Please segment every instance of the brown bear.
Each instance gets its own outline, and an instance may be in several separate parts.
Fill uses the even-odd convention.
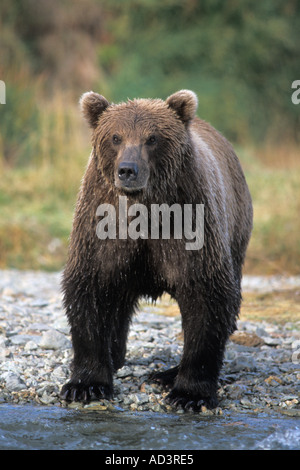
[[[164,293],[169,293],[177,302],[181,311],[184,342],[182,358],[177,366],[154,375],[154,379],[169,389],[168,402],[185,409],[214,408],[217,404],[218,379],[227,338],[235,329],[241,301],[241,284],[242,266],[252,227],[252,206],[250,194],[239,161],[230,143],[209,124],[195,116],[198,104],[197,97],[192,91],[182,90],[163,100],[157,99],[137,99],[118,104],[109,103],[103,96],[93,92],[85,93],[81,99],[81,109],[92,130],[92,150],[77,202],[70,242],[68,259],[63,275],[64,305],[71,329],[74,354],[71,380],[62,387],[61,395],[62,399],[84,401],[113,397],[113,373],[124,364],[127,336],[131,318],[141,296],[155,300]],[[192,207],[192,233],[195,234],[197,206],[204,206],[203,243],[195,249],[187,246],[188,236],[176,236],[171,212],[169,237],[157,236],[151,238],[151,206]],[[117,212],[126,197],[127,207],[137,204],[148,209],[149,224],[147,233],[141,231],[139,236],[126,236],[123,229],[134,219],[118,217],[107,218],[106,223],[115,222],[117,226],[104,236],[98,236],[100,215],[108,214],[110,206]],[[159,215],[158,224],[161,231],[164,218]],[[99,206],[108,211],[99,211]]]

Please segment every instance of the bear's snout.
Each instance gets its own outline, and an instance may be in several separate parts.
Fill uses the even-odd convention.
[[[118,169],[118,176],[121,181],[126,183],[127,182],[133,181],[137,179],[139,169],[137,163],[135,162],[121,162]]]
[[[115,186],[127,192],[133,192],[138,191],[146,187],[149,175],[149,167],[147,161],[147,155],[144,154],[142,148],[137,146],[132,146],[125,148],[118,159],[115,169]]]

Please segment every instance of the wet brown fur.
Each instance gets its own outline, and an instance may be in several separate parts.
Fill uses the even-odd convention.
[[[203,404],[209,407],[216,406],[217,382],[227,339],[235,328],[241,300],[241,275],[244,258],[252,227],[252,207],[250,195],[240,164],[230,143],[209,124],[196,117],[197,100],[193,92],[182,90],[164,101],[140,99],[118,104],[110,104],[102,97],[92,92],[84,95],[81,101],[82,110],[92,129],[92,151],[80,191],[75,212],[69,250],[69,255],[63,278],[64,303],[71,328],[74,351],[73,371],[71,381],[62,388],[63,398],[87,401],[94,397],[110,397],[112,393],[112,372],[122,366],[125,358],[127,334],[131,318],[140,297],[147,296],[154,299],[166,292],[176,299],[181,310],[184,335],[184,349],[181,361],[177,367],[156,375],[156,380],[170,388],[169,401],[174,404],[195,409]],[[99,219],[96,215],[97,206],[107,202],[118,208],[119,194],[128,196],[128,206],[136,202],[144,204],[149,208],[154,203],[204,204],[204,247],[197,251],[186,251],[184,240],[130,240],[99,240],[96,235],[96,227]],[[117,186],[117,167],[130,148],[138,149],[138,161],[149,173],[144,188],[136,192],[126,192]],[[150,135],[155,135],[157,139],[154,147],[147,144]],[[113,146],[112,138],[117,135],[121,143]]]

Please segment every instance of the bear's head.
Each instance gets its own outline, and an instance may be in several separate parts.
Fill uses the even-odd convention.
[[[138,99],[118,104],[111,104],[102,96],[93,92],[84,93],[80,101],[82,112],[93,132],[92,139],[97,166],[107,181],[122,192],[133,193],[144,190],[149,186],[158,188],[176,180],[176,172],[180,169],[189,144],[189,124],[195,116],[198,103],[195,93],[188,90],[182,90],[170,96],[166,101],[158,99]]]

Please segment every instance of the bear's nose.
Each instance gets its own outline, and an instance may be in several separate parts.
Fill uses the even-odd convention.
[[[137,163],[133,162],[121,162],[118,169],[118,175],[120,180],[125,182],[128,181],[132,181],[136,179],[138,174],[138,167]]]

